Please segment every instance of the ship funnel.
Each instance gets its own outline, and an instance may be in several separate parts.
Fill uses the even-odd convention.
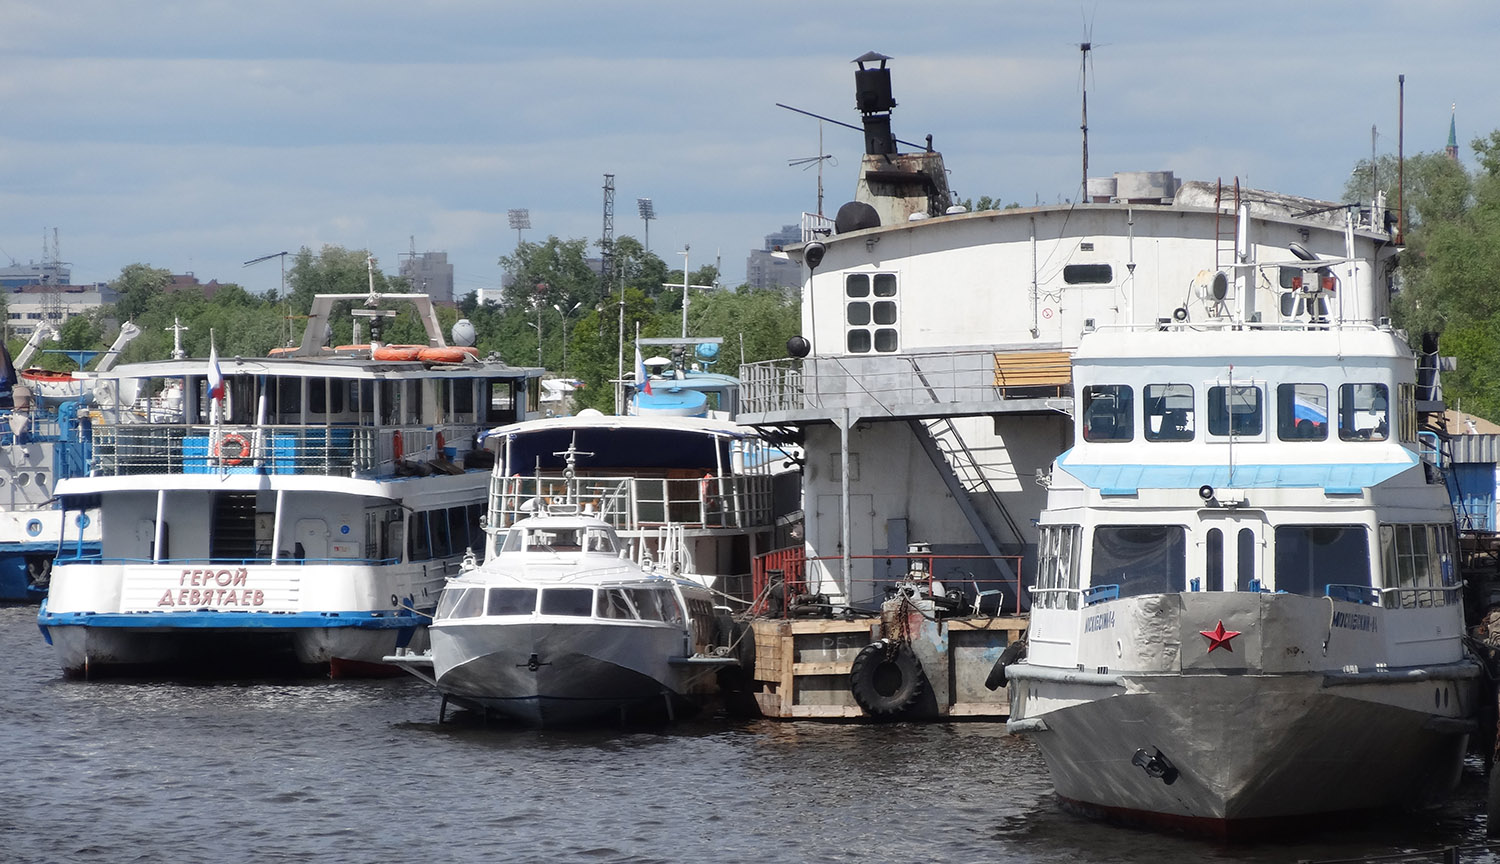
[[[856,74],[856,106],[862,115],[867,154],[874,155],[896,154],[896,142],[891,133],[891,120],[890,111],[896,104],[892,96],[890,71],[886,66],[887,56],[871,51],[852,61],[859,65]],[[877,62],[879,66],[866,66]]]

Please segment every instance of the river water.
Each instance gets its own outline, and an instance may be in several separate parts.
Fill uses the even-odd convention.
[[[64,680],[34,624],[35,607],[0,607],[0,657],[4,657],[0,775],[0,862],[308,861],[313,862],[766,862],[1278,862],[1370,856],[1462,845],[1464,862],[1500,862],[1500,855],[1483,850],[1485,780],[1473,761],[1457,800],[1442,810],[1339,826],[1279,843],[1231,846],[1090,822],[1058,809],[1039,752],[995,723],[864,725],[707,719],[658,729],[557,732],[480,725],[469,718],[438,725],[436,693],[417,679],[196,682]]]

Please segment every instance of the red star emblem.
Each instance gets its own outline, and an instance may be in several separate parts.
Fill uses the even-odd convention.
[[[1234,651],[1230,642],[1236,636],[1241,635],[1240,631],[1226,630],[1221,619],[1214,630],[1198,631],[1209,640],[1209,653],[1221,647],[1228,651]]]

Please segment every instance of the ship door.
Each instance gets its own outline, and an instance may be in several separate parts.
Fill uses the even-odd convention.
[[[329,558],[328,540],[329,534],[325,521],[321,519],[299,519],[296,524],[294,557],[300,560],[320,560]]]
[[[1205,519],[1206,530],[1202,545],[1204,554],[1203,569],[1198,581],[1198,590],[1211,591],[1259,591],[1263,581],[1262,566],[1263,537],[1265,526],[1263,520],[1252,518]]]

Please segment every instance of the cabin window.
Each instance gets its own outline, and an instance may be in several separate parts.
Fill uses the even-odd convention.
[[[290,378],[272,378],[269,385],[275,393],[274,403],[283,420],[294,421],[300,419],[301,409],[301,400],[300,379]]]
[[[408,526],[409,560],[414,561],[429,560],[432,556],[431,540],[428,528],[427,512],[419,512],[411,515]]]
[[[1145,437],[1148,441],[1191,441],[1194,437],[1194,427],[1193,388],[1186,384],[1151,384],[1144,389]]]
[[[1384,593],[1385,605],[1389,607],[1416,608],[1447,605],[1450,594],[1438,589],[1455,586],[1457,582],[1452,553],[1453,545],[1451,526],[1440,524],[1382,525],[1379,529],[1384,578],[1381,583],[1389,590]]]
[[[442,608],[447,602],[449,595],[454,594],[454,589],[446,589],[440,601],[440,607],[437,613],[437,618],[472,618],[484,615],[486,592],[486,588],[474,588],[466,588],[449,609],[446,616]]]
[[[509,421],[515,419],[515,390],[511,381],[507,379],[489,379],[486,383],[488,394],[488,412],[487,419],[494,421]]]
[[[1207,533],[1205,547],[1206,565],[1204,590],[1217,592],[1223,590],[1224,563],[1223,552],[1224,543],[1222,530],[1218,528],[1211,528]]]
[[[1334,596],[1338,599],[1358,597],[1361,589],[1368,589],[1371,585],[1369,549],[1366,528],[1358,525],[1282,525],[1275,529],[1275,587],[1278,591],[1309,596]]]
[[[615,554],[617,550],[613,539],[609,533],[603,530],[588,530],[586,534],[586,551],[596,553]]]
[[[1032,592],[1032,608],[1077,609],[1079,604],[1078,589],[1079,585],[1078,558],[1079,527],[1074,525],[1043,525],[1041,529],[1037,580]]]
[[[1322,384],[1304,384],[1285,383],[1277,385],[1277,433],[1281,441],[1322,441],[1328,438],[1328,399],[1326,386]]]
[[[532,588],[506,587],[493,587],[488,590],[488,602],[486,614],[492,616],[530,615],[536,610],[537,590]]]
[[[846,275],[846,348],[849,353],[892,353],[899,350],[897,281],[895,274],[887,273],[866,274],[858,273]]]
[[[1108,284],[1112,282],[1112,267],[1108,264],[1070,264],[1063,267],[1063,276],[1065,284]]]
[[[1372,383],[1368,384],[1342,384],[1339,391],[1339,438],[1346,441],[1384,441],[1388,436],[1389,409],[1387,387],[1383,384]]]
[[[1257,541],[1255,531],[1247,527],[1239,530],[1238,535],[1237,564],[1238,568],[1236,584],[1237,590],[1244,591],[1259,590],[1257,581],[1256,568],[1256,561]]]
[[[450,617],[465,589],[449,587],[441,592],[437,608],[434,615],[435,619],[442,619]]]
[[[1118,585],[1118,596],[1123,597],[1182,591],[1186,583],[1186,531],[1184,527],[1171,525],[1139,525],[1135,526],[1099,526],[1094,532],[1090,586]]]
[[[633,620],[637,617],[632,608],[623,589],[601,589],[597,595],[597,617],[606,619],[627,620]]]
[[[541,614],[548,615],[579,617],[589,617],[593,610],[593,590],[588,588],[549,588],[541,591],[540,610]]]
[[[643,587],[627,589],[629,596],[641,619],[655,621],[664,621],[665,617],[662,606],[663,592],[658,590]]]
[[[523,531],[512,528],[505,533],[504,540],[500,550],[502,552],[519,552],[522,548]]]
[[[1218,385],[1208,388],[1208,428],[1212,435],[1221,436],[1256,437],[1263,433],[1263,406],[1260,386],[1251,385]]]
[[[400,381],[384,380],[379,382],[380,392],[380,425],[397,425],[403,423],[401,408],[402,403]]]
[[[450,548],[455,555],[463,552],[473,544],[473,540],[469,530],[469,508],[464,506],[455,506],[447,509],[446,513],[448,534]]]
[[[452,419],[457,422],[464,421],[470,421],[474,419],[474,388],[472,379],[458,379],[444,382],[451,390],[452,396]]]
[[[1083,439],[1092,442],[1117,442],[1130,441],[1133,436],[1133,391],[1129,385],[1089,385],[1084,389],[1083,410]]]

